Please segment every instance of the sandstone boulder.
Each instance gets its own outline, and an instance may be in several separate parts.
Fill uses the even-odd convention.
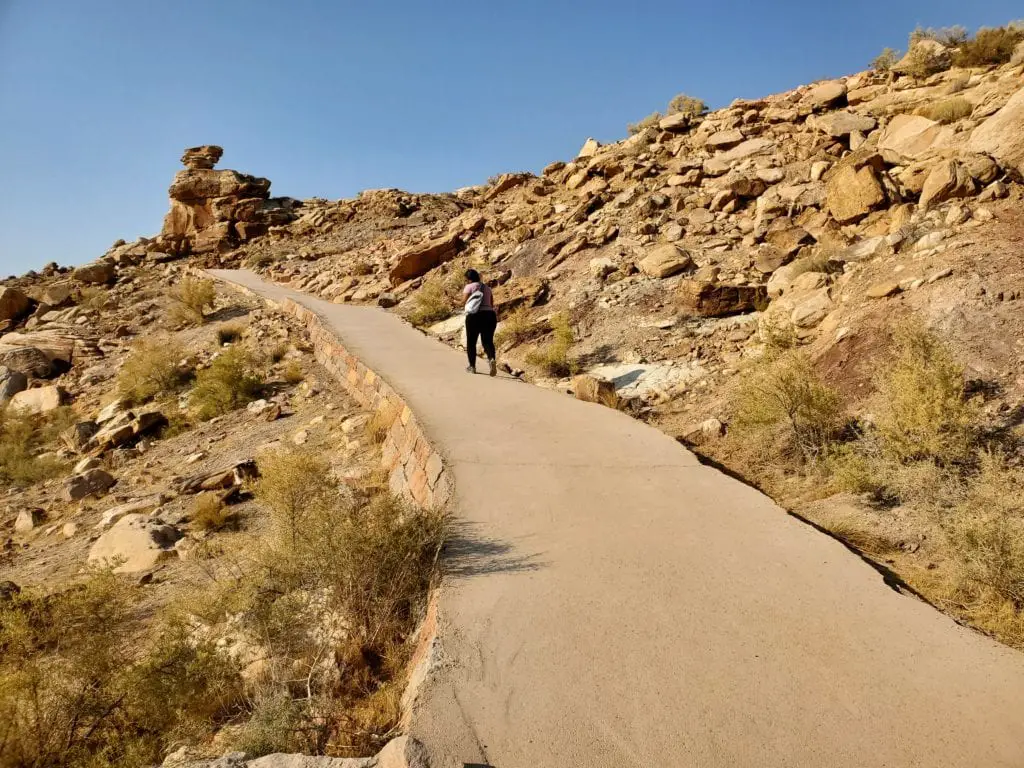
[[[611,407],[615,406],[617,399],[616,389],[612,382],[593,376],[584,374],[575,377],[572,382],[572,391],[577,399],[587,402],[603,404]]]
[[[224,153],[221,147],[213,145],[205,145],[186,149],[181,159],[182,164],[188,169],[197,170],[204,170],[213,169]]]
[[[112,282],[115,276],[115,268],[113,263],[105,260],[101,260],[76,268],[72,273],[72,278],[79,282],[87,284],[99,285]]]
[[[687,252],[672,244],[663,244],[653,248],[639,261],[638,266],[646,275],[656,278],[664,278],[677,274],[693,267],[693,260]]]
[[[538,277],[518,277],[510,280],[506,283],[494,289],[494,303],[500,319],[503,314],[513,311],[521,307],[531,307],[540,305],[546,300],[548,292],[547,282]]]
[[[659,121],[659,128],[664,131],[679,133],[685,132],[689,130],[693,123],[693,118],[688,114],[679,112],[669,115],[663,118]]]
[[[973,131],[966,147],[975,152],[988,154],[996,158],[1019,179],[1024,179],[1024,106],[1024,88],[1022,88],[995,114]]]
[[[951,160],[938,164],[930,173],[923,186],[920,201],[921,210],[927,210],[933,205],[954,199],[972,196],[977,192],[976,184],[967,169],[957,161]]]
[[[794,254],[804,245],[813,241],[811,235],[803,228],[796,226],[790,226],[769,231],[764,239],[787,258]],[[774,271],[772,270],[759,270],[763,271]]]
[[[75,287],[71,282],[64,281],[48,285],[42,295],[42,302],[52,308],[60,308],[68,306],[74,303]]]
[[[6,403],[15,395],[27,389],[28,383],[28,377],[20,371],[9,368],[5,366],[0,366],[0,404]]]
[[[51,385],[32,389],[27,389],[13,395],[9,402],[9,407],[12,411],[33,414],[40,414],[52,411],[65,404],[68,400],[68,393],[62,388],[55,385]]]
[[[677,294],[681,310],[691,316],[718,317],[754,311],[766,300],[767,296],[764,286],[740,286],[703,282],[695,280],[687,280],[680,285]]]
[[[809,117],[807,122],[810,127],[837,138],[847,136],[856,131],[867,133],[874,129],[877,123],[875,119],[869,116],[855,114],[847,111],[838,111]]]
[[[458,253],[461,247],[462,242],[457,232],[447,236],[426,242],[405,251],[398,256],[390,272],[390,278],[393,285],[397,285],[401,283],[421,276],[440,265],[454,258]]]
[[[46,515],[44,510],[36,508],[27,508],[19,512],[14,524],[14,530],[19,533],[25,534],[30,532],[46,520]]]
[[[873,167],[869,164],[857,169],[852,165],[846,165],[835,172],[827,183],[827,200],[829,210],[838,223],[844,224],[858,221],[886,202],[886,194]]]
[[[162,561],[176,556],[174,545],[182,535],[177,529],[158,520],[139,514],[127,514],[97,539],[89,551],[88,562],[97,565],[116,565],[114,571],[118,573],[137,573],[151,569]]]
[[[17,372],[36,378],[47,378],[53,374],[53,366],[50,360],[43,352],[36,348],[27,346],[6,346],[0,345],[0,365]]]
[[[94,469],[69,477],[64,484],[64,498],[68,501],[78,501],[88,496],[102,494],[116,483],[115,478],[103,469]]]
[[[938,143],[944,132],[941,124],[925,117],[909,114],[899,114],[892,118],[879,138],[878,145],[879,150],[894,152],[902,157],[916,158],[932,149]]]
[[[595,138],[588,138],[580,150],[577,156],[578,159],[583,159],[593,157],[599,150],[601,145]]]
[[[737,129],[731,129],[717,132],[711,135],[707,140],[707,146],[713,149],[717,149],[726,150],[741,144],[745,138],[741,131]]]
[[[16,288],[8,287],[0,287],[0,321],[9,321],[18,319],[27,313],[31,306],[31,300],[22,292]]]
[[[810,89],[803,97],[802,103],[813,110],[819,110],[838,105],[844,102],[847,92],[847,87],[844,83],[837,81],[833,81],[820,84]]]

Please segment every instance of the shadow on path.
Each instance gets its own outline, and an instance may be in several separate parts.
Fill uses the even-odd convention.
[[[481,536],[478,532],[478,525],[466,522],[456,522],[442,553],[444,576],[456,578],[465,578],[481,575],[533,571],[544,567],[545,563],[540,561],[537,553],[525,554],[516,552],[512,544],[492,538]]]

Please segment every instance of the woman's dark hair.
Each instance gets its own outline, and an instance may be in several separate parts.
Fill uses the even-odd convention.
[[[481,276],[477,270],[473,269],[468,269],[465,273],[465,278],[471,282],[482,282]]]

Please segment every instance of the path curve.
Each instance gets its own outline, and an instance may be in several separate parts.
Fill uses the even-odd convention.
[[[1019,768],[1024,765],[1024,656],[960,626],[927,605],[887,588],[877,573],[837,542],[794,519],[763,495],[706,466],[667,436],[623,414],[510,379],[468,375],[460,355],[379,309],[335,305],[263,281],[249,272],[213,272],[272,299],[291,297],[316,312],[338,333],[347,348],[400,392],[453,471],[459,529],[439,603],[439,643],[446,661],[423,686],[411,731],[427,745],[434,768],[490,765],[499,768],[665,766],[724,768],[754,767]]]

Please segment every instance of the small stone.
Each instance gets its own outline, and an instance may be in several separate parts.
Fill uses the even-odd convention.
[[[868,298],[878,299],[892,296],[900,291],[900,287],[899,283],[890,281],[874,284],[867,290],[866,294]]]
[[[64,538],[71,538],[77,534],[78,530],[78,525],[73,522],[68,522],[61,528],[61,533]]]
[[[21,510],[18,515],[13,526],[15,531],[22,534],[31,532],[35,527],[41,524],[45,521],[46,517],[44,510],[35,508]]]

